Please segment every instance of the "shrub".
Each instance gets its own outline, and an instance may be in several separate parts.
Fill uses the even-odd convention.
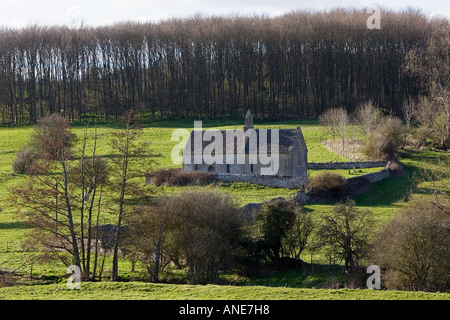
[[[378,161],[381,160],[391,160],[397,158],[398,151],[405,141],[404,136],[406,131],[399,118],[392,117],[384,117],[381,124],[372,132],[366,137],[365,145],[361,151],[372,160]]]
[[[13,163],[12,166],[13,171],[18,173],[27,174],[25,173],[30,173],[32,169],[34,161],[37,157],[37,152],[30,148],[25,148],[21,150],[16,154],[16,158]]]
[[[159,170],[152,173],[147,176],[147,180],[149,184],[156,186],[175,186],[198,185],[204,185],[211,184],[214,180],[214,173],[201,172],[197,171],[191,172],[187,172],[181,169],[169,169],[167,170]]]
[[[186,267],[189,283],[201,284],[217,282],[220,272],[234,269],[239,258],[243,231],[243,221],[238,208],[230,196],[210,191],[185,190],[172,196],[163,197],[152,206],[138,208],[129,224],[132,231],[128,246],[129,251],[132,251],[135,257],[146,264],[152,278],[156,281],[158,272],[170,263],[178,267]]]
[[[346,181],[341,175],[334,173],[328,172],[324,172],[310,179],[307,186],[306,191],[311,194],[316,195],[330,196],[339,197],[343,195],[345,191],[345,187]]]
[[[389,161],[388,164],[387,169],[389,169],[391,176],[401,176],[405,177],[406,176],[406,172],[405,169],[399,162],[395,161]]]
[[[302,263],[300,256],[302,252],[306,247],[310,236],[314,227],[311,216],[303,211],[301,206],[297,204],[294,200],[276,199],[275,200],[266,202],[262,207],[260,213],[255,217],[258,222],[262,240],[258,243],[261,245],[265,255],[278,267],[298,266]]]
[[[2,287],[6,287],[13,286],[14,284],[14,280],[12,274],[4,272],[3,271],[2,273],[0,269],[0,289]]]
[[[243,223],[237,206],[230,196],[211,191],[185,191],[169,198],[165,204],[167,212],[170,216],[173,223],[172,238],[185,260],[188,271],[189,280],[193,283],[205,283],[217,281],[219,272],[232,269],[239,251],[239,241],[242,237]]]
[[[384,286],[389,289],[423,291],[450,290],[450,248],[449,220],[450,206],[440,203],[417,201],[409,205],[405,208],[379,231],[373,245],[372,260],[384,270],[382,279]]]
[[[278,200],[273,202],[269,202],[263,205],[260,212],[257,217],[257,219],[260,223],[260,228],[264,244],[264,248],[268,257],[273,261],[279,260],[282,247],[282,241],[288,231],[292,229],[296,216],[296,211],[301,209],[301,207],[296,206],[293,201],[283,200]]]

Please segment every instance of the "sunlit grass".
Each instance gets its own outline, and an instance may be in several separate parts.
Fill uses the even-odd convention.
[[[71,290],[67,289],[66,283],[62,283],[46,285],[18,286],[7,288],[0,288],[0,299],[7,299],[62,300],[166,300],[170,299],[185,300],[293,300],[419,300],[450,300],[450,295],[443,293],[392,291],[361,289],[317,289],[262,286],[252,286],[186,285],[160,284],[136,282],[102,282],[100,283],[81,283],[80,290]]]
[[[0,298],[41,299],[107,299],[115,297],[121,299],[197,299],[221,298],[228,299],[278,298],[285,299],[430,299],[449,299],[448,295],[394,292],[375,292],[371,290],[322,290],[290,288],[283,288],[283,294],[280,288],[267,288],[271,286],[315,286],[319,283],[323,284],[327,276],[318,274],[309,275],[297,273],[293,274],[286,273],[274,274],[272,278],[247,279],[252,285],[259,285],[250,290],[246,287],[157,285],[141,283],[114,283],[84,284],[84,290],[77,293],[65,290],[64,284],[59,284],[32,286],[19,286],[11,288],[0,288]],[[23,244],[31,228],[25,225],[8,200],[13,185],[27,183],[27,176],[13,173],[12,166],[16,154],[27,142],[32,132],[32,126],[19,126],[15,127],[0,127],[0,221],[0,268],[15,271],[36,253],[23,251]],[[415,185],[411,177],[423,169],[442,170],[437,159],[449,157],[448,153],[427,151],[401,159],[409,176],[390,178],[374,184],[368,192],[354,197],[358,208],[371,210],[379,224],[391,218],[413,197],[430,197],[434,189],[449,190],[449,181],[425,182]],[[155,166],[150,165],[150,159],[144,158],[139,165],[147,166],[153,170],[181,167],[171,161],[171,150],[179,142],[171,142],[172,131],[179,128],[193,129],[193,121],[160,121],[144,124],[141,140],[149,142],[151,150],[158,155]],[[291,121],[287,123],[255,123],[258,128],[294,128],[301,125],[308,149],[308,161],[313,162],[339,162],[347,160],[325,148],[322,142],[329,138],[324,130],[314,121],[301,122]],[[279,197],[292,198],[298,190],[267,187],[245,183],[218,182],[198,189],[212,189],[225,193],[231,194],[239,206],[251,203],[261,202]],[[45,264],[34,264],[32,270],[29,264],[20,270],[21,274],[26,275],[30,273],[41,280],[53,276],[57,279],[64,279],[65,267],[60,263],[49,263]],[[97,155],[107,157],[111,155],[110,141],[113,137],[112,133],[121,128],[116,124],[102,124],[98,126]],[[334,204],[305,205],[302,210],[313,215],[318,223],[323,215],[332,212]],[[237,129],[242,127],[240,121],[215,121],[203,121],[203,128]],[[377,171],[382,168],[349,170],[332,170],[346,178]],[[172,194],[191,187],[163,187],[155,189],[158,194]],[[128,279],[133,277],[128,260],[123,259],[120,273]],[[91,123],[88,129],[90,137],[87,144],[87,154],[92,153],[94,127]],[[319,252],[313,255],[313,263],[327,263],[326,258]],[[84,125],[73,125],[73,131],[81,140],[84,130]],[[310,177],[315,176],[324,170],[310,170]],[[79,156],[81,147],[78,142],[76,149]],[[303,257],[306,262],[310,257],[308,253]],[[145,272],[145,268],[141,266],[139,270]]]

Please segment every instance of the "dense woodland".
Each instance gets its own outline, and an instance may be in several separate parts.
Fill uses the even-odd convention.
[[[422,13],[410,10],[403,12],[381,11],[381,29],[367,29],[367,19],[372,15],[364,10],[335,10],[328,12],[294,12],[275,18],[261,16],[247,17],[209,17],[197,16],[187,19],[173,19],[157,23],[145,23],[125,22],[111,26],[93,27],[42,26],[34,25],[20,29],[0,29],[0,118],[2,123],[35,123],[39,117],[61,110],[72,120],[80,119],[88,113],[115,119],[129,109],[150,114],[153,120],[162,117],[241,118],[246,110],[250,109],[256,119],[279,120],[308,118],[315,117],[330,108],[342,106],[351,111],[361,102],[371,100],[378,106],[399,115],[404,101],[424,93],[420,78],[405,72],[405,57],[410,50],[424,47],[438,24],[438,20],[430,20]]]

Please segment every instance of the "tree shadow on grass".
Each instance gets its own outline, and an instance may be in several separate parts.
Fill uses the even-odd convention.
[[[212,128],[228,126],[244,126],[244,115],[235,119],[225,118],[227,119],[209,119],[194,117],[192,116],[180,118],[172,116],[152,120],[150,114],[143,115],[137,114],[136,117],[136,122],[143,128],[177,128],[194,129],[194,121],[202,121],[202,128]],[[295,129],[298,125],[303,126],[313,126],[318,125],[318,121],[314,119],[290,120],[289,121],[275,120],[270,121],[268,120],[254,119],[255,126],[291,126]],[[91,117],[89,121],[91,127],[94,127],[95,119],[97,128],[110,128],[119,129],[123,127],[118,120],[108,119],[108,120]],[[72,127],[84,127],[88,121],[88,117],[84,117],[82,121],[74,121],[71,123]]]
[[[398,202],[407,201],[411,190],[413,186],[411,182],[408,178],[402,177],[392,177],[376,183],[375,183],[370,186],[369,190],[362,194],[357,195],[352,198],[358,206],[387,206],[392,205]]]
[[[410,165],[403,165],[407,176],[395,176],[375,183],[370,186],[369,190],[364,193],[354,196],[353,199],[358,206],[390,206],[399,202],[408,201],[409,195],[417,189],[414,182],[411,178],[418,169],[414,166]]]
[[[27,224],[23,222],[18,221],[16,222],[0,222],[0,230],[11,229],[31,229],[35,227],[28,225]]]
[[[269,272],[267,275],[251,276],[246,285],[253,285],[273,287],[308,288],[330,288],[343,287],[350,282],[350,276],[344,272],[344,267],[339,265],[324,264],[318,263],[304,263],[303,268],[290,268],[283,270]]]

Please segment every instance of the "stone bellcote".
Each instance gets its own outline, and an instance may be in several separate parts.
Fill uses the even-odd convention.
[[[253,119],[250,110],[248,110],[244,119],[244,131],[248,129],[252,129],[254,128],[253,123]]]

